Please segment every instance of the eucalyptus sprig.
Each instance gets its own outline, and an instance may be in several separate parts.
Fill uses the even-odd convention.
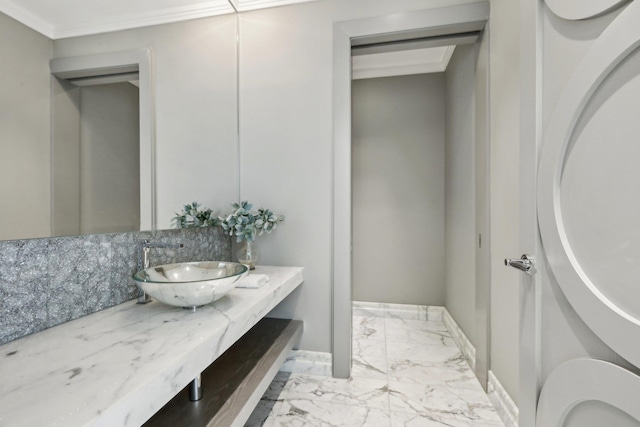
[[[270,233],[277,228],[277,224],[285,219],[284,215],[277,215],[267,209],[255,209],[247,200],[240,203],[232,203],[233,210],[228,216],[219,218],[220,224],[224,231],[230,236],[235,235],[237,242],[248,241],[254,241],[256,237],[265,233]]]
[[[193,202],[184,206],[181,213],[176,213],[176,217],[172,218],[172,222],[176,228],[188,228],[211,227],[220,225],[220,221],[213,213],[211,209],[202,207],[201,208],[199,202]]]

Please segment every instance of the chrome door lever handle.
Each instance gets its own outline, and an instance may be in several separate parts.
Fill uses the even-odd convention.
[[[534,258],[524,253],[520,259],[510,259],[508,258],[504,260],[505,266],[510,266],[520,270],[530,275],[534,275],[536,272],[534,265]]]

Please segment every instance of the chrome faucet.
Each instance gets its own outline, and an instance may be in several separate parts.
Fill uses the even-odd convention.
[[[137,244],[137,269],[140,270],[146,269],[150,267],[149,251],[153,248],[164,248],[179,249],[184,247],[183,243],[174,244],[166,243],[157,243],[147,240],[143,240]],[[141,289],[139,289],[138,299],[137,304],[145,304],[153,300]]]

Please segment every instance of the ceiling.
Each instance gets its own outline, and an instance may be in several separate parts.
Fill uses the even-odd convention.
[[[52,39],[56,39],[115,31],[232,13],[291,4],[306,2],[315,0],[134,0],[0,0],[0,11],[29,27]]]
[[[51,39],[57,39],[116,31],[232,13],[312,1],[316,0],[126,0],[0,0],[0,11]],[[444,71],[454,50],[454,46],[439,47],[360,55],[353,58],[353,79]]]

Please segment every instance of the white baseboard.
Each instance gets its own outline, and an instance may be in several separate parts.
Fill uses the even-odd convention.
[[[495,376],[492,371],[488,371],[488,391],[487,393],[490,400],[506,427],[518,427],[518,408],[502,385]]]
[[[280,372],[297,373],[320,376],[332,376],[332,358],[331,353],[317,352],[298,350],[293,350],[280,369]]]
[[[440,306],[414,305],[408,304],[381,303],[373,302],[363,302],[353,301],[353,316],[365,316],[393,318],[400,318],[408,320],[421,320],[442,321],[444,308]]]
[[[445,307],[443,315],[443,321],[454,341],[460,350],[463,356],[474,372],[476,368],[476,351],[474,346],[461,329]]]

